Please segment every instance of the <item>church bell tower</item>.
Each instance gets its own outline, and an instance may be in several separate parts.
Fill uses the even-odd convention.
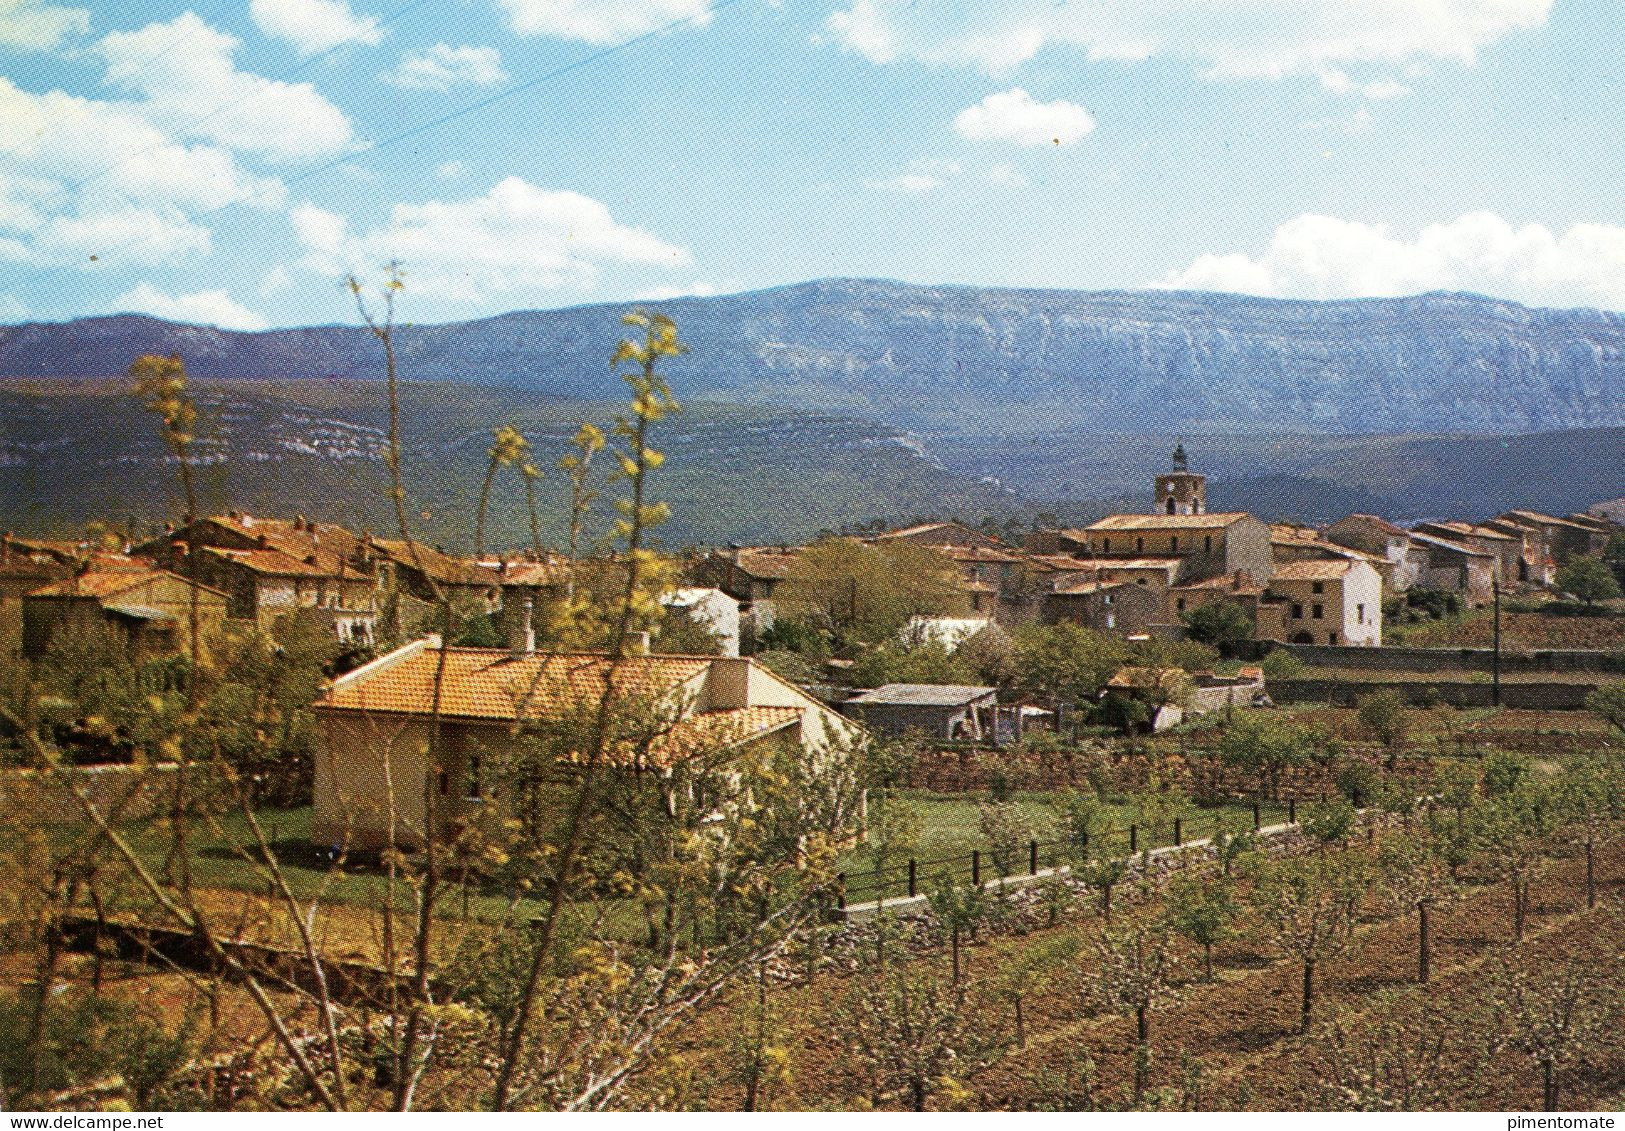
[[[1206,512],[1205,475],[1189,472],[1185,449],[1181,443],[1173,450],[1173,472],[1158,475],[1155,480],[1155,514],[1172,515],[1198,515]]]

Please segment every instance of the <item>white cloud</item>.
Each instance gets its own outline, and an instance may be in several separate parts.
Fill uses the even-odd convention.
[[[499,52],[495,48],[466,46],[454,48],[444,43],[438,43],[426,51],[406,54],[396,69],[383,77],[386,81],[404,88],[444,92],[458,85],[491,85],[507,81],[508,75],[502,66]]]
[[[460,178],[466,171],[466,166],[459,160],[452,160],[439,164],[435,170],[436,176],[442,179],[453,180]]]
[[[233,55],[240,41],[209,26],[189,12],[168,23],[155,23],[135,32],[109,34],[98,47],[108,64],[106,82],[145,96],[141,109],[155,121],[178,129],[192,137],[209,140],[235,150],[273,159],[302,159],[336,154],[351,143],[351,126],[345,115],[308,84],[289,84],[236,70]]]
[[[286,267],[280,264],[275,266],[262,277],[257,289],[260,296],[269,298],[290,291],[294,285],[293,278]]]
[[[1024,174],[1013,166],[1007,163],[1000,163],[987,169],[984,174],[986,180],[993,184],[1014,188],[1022,188],[1027,186],[1028,180]]]
[[[1554,0],[1204,0],[1093,0],[1087,3],[1057,3],[1053,0],[962,0],[949,4],[929,4],[911,0],[850,0],[851,7],[833,14],[825,26],[844,46],[880,64],[906,57],[931,63],[973,65],[991,74],[1004,74],[1051,45],[1078,48],[1094,59],[1137,60],[1165,56],[1188,59],[1215,76],[1269,78],[1352,64],[1390,65],[1422,58],[1449,58],[1471,63],[1476,53],[1513,32],[1543,25]]]
[[[122,258],[150,264],[210,249],[209,232],[195,222],[194,215],[234,204],[273,208],[282,202],[284,188],[278,181],[252,176],[240,168],[230,153],[214,146],[188,145],[170,139],[131,104],[91,100],[55,91],[40,96],[20,89],[0,76],[0,250],[11,261],[41,264],[97,262],[104,265]]]
[[[0,0],[0,46],[21,50],[45,51],[55,47],[69,34],[87,32],[90,26],[89,13],[84,9],[57,6],[33,0]]]
[[[401,261],[411,291],[453,303],[470,304],[567,288],[587,289],[596,284],[602,266],[616,264],[679,267],[690,263],[690,253],[643,230],[616,223],[604,204],[575,192],[545,190],[514,176],[497,183],[486,195],[464,200],[395,205],[387,225],[358,235],[350,232],[345,218],[307,203],[294,209],[291,217],[298,240],[309,252],[304,266],[321,273],[373,275],[384,262]]]
[[[1333,93],[1344,95],[1357,95],[1373,100],[1385,100],[1400,97],[1409,93],[1409,88],[1393,79],[1385,77],[1359,84],[1343,70],[1335,68],[1325,68],[1320,71],[1318,76],[1323,87]]]
[[[963,137],[974,140],[1003,140],[1026,146],[1074,144],[1094,129],[1095,121],[1088,111],[1077,104],[1064,101],[1041,103],[1034,100],[1023,88],[988,95],[979,103],[960,112],[954,120],[954,129]]]
[[[721,293],[716,285],[706,282],[697,280],[689,284],[649,288],[634,294],[633,301],[644,302],[661,302],[676,298],[687,297],[709,297]]]
[[[258,331],[268,327],[265,319],[235,301],[222,289],[172,296],[159,291],[148,283],[143,282],[111,302],[112,311],[142,313],[166,319],[205,325],[231,330]]]
[[[303,55],[316,54],[347,43],[376,45],[384,34],[373,17],[355,17],[345,0],[251,0],[250,15],[263,34],[289,42]]]
[[[1277,228],[1267,249],[1255,256],[1239,253],[1205,255],[1156,284],[1162,287],[1229,291],[1279,297],[1326,298],[1394,296],[1441,289],[1480,292],[1538,305],[1585,305],[1625,311],[1625,226],[1579,223],[1560,234],[1538,223],[1517,227],[1492,212],[1475,212],[1446,223],[1427,226],[1413,238],[1394,235],[1387,227],[1310,214],[1300,216]]]
[[[523,35],[543,35],[601,45],[623,42],[680,20],[690,20],[697,25],[707,24],[711,17],[710,0],[498,0],[508,14],[514,32]]]
[[[866,182],[867,187],[880,191],[894,192],[911,195],[920,195],[931,192],[943,185],[943,180],[935,175],[924,173],[903,173],[887,178]]]
[[[0,293],[0,319],[13,323],[20,322],[28,318],[29,312],[25,304],[14,295],[7,293]]]

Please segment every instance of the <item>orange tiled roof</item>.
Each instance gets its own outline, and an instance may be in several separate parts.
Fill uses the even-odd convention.
[[[419,570],[440,584],[499,586],[503,579],[498,570],[475,561],[446,554],[420,542],[409,543],[396,539],[374,538],[372,544],[375,549],[401,565]]]
[[[448,648],[442,685],[441,712],[444,717],[504,721],[544,717],[596,699],[605,693],[608,657],[601,654],[537,654],[515,657],[503,649]],[[317,707],[426,715],[431,713],[439,648],[426,645],[408,654],[393,654],[337,680],[317,701]],[[708,658],[668,656],[637,656],[625,658],[618,675],[619,692],[630,697],[656,697],[669,693],[688,680],[707,670]]]
[[[323,562],[322,555],[316,555],[315,564],[277,549],[241,550],[204,546],[199,551],[258,573],[276,576],[332,577],[338,574],[337,562],[333,561]],[[359,578],[363,575],[352,567],[348,573]]]
[[[799,551],[788,548],[782,550],[770,548],[746,548],[735,552],[734,561],[737,568],[752,577],[771,580],[781,580],[787,577]]]
[[[1385,534],[1392,536],[1405,536],[1409,532],[1379,516],[1356,512],[1345,516],[1339,523],[1351,520],[1357,520],[1374,528]]]
[[[1108,532],[1118,530],[1205,529],[1220,529],[1228,527],[1251,516],[1244,512],[1216,512],[1190,515],[1146,515],[1132,514],[1110,515],[1089,526],[1088,531]]]
[[[652,742],[649,754],[655,765],[666,766],[706,752],[724,750],[778,731],[800,722],[803,714],[802,708],[783,706],[756,706],[712,711],[685,718]]]
[[[1184,559],[1178,557],[1134,555],[1121,558],[1109,558],[1075,559],[1075,568],[1091,570],[1125,570],[1144,569],[1171,570],[1180,566]]]
[[[1284,564],[1275,569],[1273,579],[1278,581],[1331,580],[1341,579],[1352,567],[1354,560],[1339,558],[1335,559],[1301,561]]]
[[[54,582],[32,592],[29,596],[44,597],[92,597],[100,600],[140,586],[161,578],[170,578],[183,584],[193,584],[187,578],[167,571],[150,569],[141,571],[122,570],[105,572],[89,572]],[[209,586],[198,584],[200,590],[216,593],[221,592]]]

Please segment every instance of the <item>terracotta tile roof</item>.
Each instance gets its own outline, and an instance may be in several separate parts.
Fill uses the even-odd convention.
[[[1522,524],[1533,524],[1541,526],[1559,526],[1570,527],[1591,532],[1590,528],[1568,519],[1556,517],[1538,512],[1523,510],[1512,510],[1498,517]]]
[[[1459,536],[1469,536],[1500,541],[1518,541],[1519,539],[1513,535],[1484,526],[1460,521],[1443,521],[1419,524],[1419,529],[1427,530],[1446,531]]]
[[[980,546],[939,545],[927,547],[957,562],[1019,563],[1024,560],[1022,556],[1003,550]]]
[[[419,542],[410,543],[396,539],[374,538],[371,544],[375,550],[401,565],[421,572],[441,584],[465,586],[470,585],[499,586],[503,579],[497,569],[470,559],[454,557]]]
[[[1376,515],[1360,513],[1352,513],[1334,525],[1351,520],[1355,520],[1371,526],[1385,534],[1393,536],[1404,536],[1409,533],[1402,528]]]
[[[447,721],[505,723],[549,717],[596,703],[604,693],[610,664],[606,654],[537,654],[516,658],[501,649],[447,648],[441,690],[441,714]],[[314,704],[319,709],[417,715],[430,715],[440,650],[432,638],[405,647],[335,681]],[[728,748],[800,723],[805,709],[797,706],[750,706],[690,714],[651,738],[642,754],[623,744],[611,756],[622,763],[644,758],[660,767],[700,753]],[[636,656],[623,659],[616,684],[629,700],[664,701],[680,710],[686,705],[677,697],[685,684],[705,673],[716,658],[684,656]]]
[[[1124,581],[1100,581],[1082,578],[1067,578],[1056,582],[1052,591],[1055,595],[1083,595],[1108,590],[1131,587],[1131,583]]]
[[[1140,689],[1176,687],[1186,678],[1184,671],[1177,668],[1155,668],[1131,666],[1119,669],[1105,684],[1109,687]]]
[[[1139,555],[1120,558],[1107,558],[1075,559],[1078,568],[1093,570],[1174,570],[1183,564],[1183,558],[1167,556],[1149,556]]]
[[[1040,572],[1071,572],[1093,568],[1089,562],[1066,554],[1029,554],[1025,559]]]
[[[752,577],[767,580],[782,580],[788,576],[792,565],[799,555],[799,549],[789,548],[745,548],[734,552],[734,564],[741,571]]]
[[[1089,532],[1108,532],[1117,530],[1206,529],[1221,529],[1226,528],[1252,516],[1244,512],[1223,512],[1194,515],[1146,515],[1128,514],[1107,516],[1086,528]]]
[[[312,553],[333,554],[345,557],[353,556],[362,540],[349,529],[338,524],[253,516],[240,513],[210,516],[208,521],[250,539],[263,539],[268,546],[301,559]]]
[[[1340,559],[1312,560],[1293,562],[1276,567],[1273,579],[1277,581],[1297,581],[1334,580],[1342,578],[1355,564],[1352,559]]]
[[[1240,579],[1228,574],[1172,587],[1169,592],[1176,593],[1191,591],[1221,591],[1247,595],[1261,595],[1267,588],[1248,575]]]
[[[91,597],[101,600],[136,588],[163,578],[170,578],[184,585],[192,584],[186,577],[166,571],[165,570],[128,571],[89,572],[54,582],[30,593],[31,597]],[[199,583],[198,589],[224,596],[220,591]]]
[[[1412,531],[1409,536],[1412,542],[1421,543],[1430,548],[1439,548],[1452,552],[1473,557],[1490,558],[1494,556],[1488,553],[1451,540],[1417,531]]]
[[[337,562],[323,562],[321,555],[317,555],[315,564],[276,549],[237,550],[210,546],[200,547],[200,552],[260,574],[283,577],[307,577],[324,578],[338,576]],[[359,579],[363,574],[351,567],[349,574]]]
[[[920,536],[936,531],[960,531],[985,544],[994,545],[999,544],[1000,540],[957,522],[949,521],[940,521],[920,524],[888,531],[873,536],[872,541],[881,541],[899,539],[916,539]]]
[[[545,717],[603,696],[609,663],[606,655],[585,653],[561,654],[538,653],[515,658],[503,649],[447,648],[441,699],[443,717],[515,721],[522,707],[524,719]],[[431,711],[439,648],[429,644],[411,651],[403,649],[338,679],[317,701],[317,707],[426,715]],[[630,697],[654,697],[668,693],[706,670],[711,660],[697,657],[641,656],[624,659],[618,678],[619,691]]]

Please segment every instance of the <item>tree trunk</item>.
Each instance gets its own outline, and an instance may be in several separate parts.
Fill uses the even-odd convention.
[[[1024,1020],[1023,997],[1018,993],[1014,998],[1014,1003],[1016,1038],[1018,1048],[1026,1048],[1026,1038]]]
[[[1302,994],[1300,1031],[1306,1033],[1310,1025],[1313,1004],[1314,974],[1315,963],[1313,959],[1305,959],[1303,965]]]
[[[1541,1062],[1543,1077],[1543,1093],[1544,1111],[1553,1112],[1558,1111],[1558,1086],[1554,1061],[1547,1059]]]
[[[1418,904],[1419,925],[1418,936],[1419,943],[1418,960],[1418,982],[1424,985],[1429,982],[1430,974],[1430,909],[1428,901],[1423,901]]]
[[[1111,905],[1112,885],[1103,885],[1102,892],[1102,909],[1104,921],[1108,927],[1111,923]]]
[[[917,1078],[910,1083],[914,1112],[925,1112],[926,1091],[924,1080]]]
[[[951,931],[952,978],[954,985],[959,985],[961,977],[960,940],[960,929],[956,924]]]
[[[1210,983],[1215,981],[1213,965],[1213,943],[1204,943],[1204,956],[1205,980]]]
[[[1149,1027],[1148,1006],[1142,1005],[1136,1008],[1136,1018],[1137,1040],[1142,1046],[1149,1043]]]
[[[1514,935],[1515,941],[1521,943],[1524,938],[1526,911],[1526,898],[1525,883],[1519,879],[1513,879],[1514,909]]]

